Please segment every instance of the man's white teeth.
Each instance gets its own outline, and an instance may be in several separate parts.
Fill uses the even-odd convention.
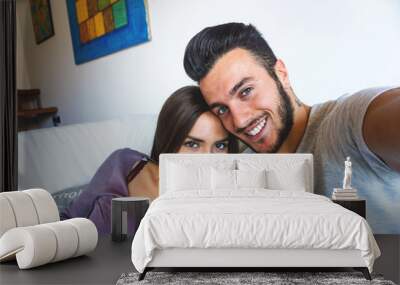
[[[266,123],[266,119],[264,118],[259,121],[259,122],[253,129],[246,133],[249,134],[247,135],[253,136],[257,135],[265,125]]]

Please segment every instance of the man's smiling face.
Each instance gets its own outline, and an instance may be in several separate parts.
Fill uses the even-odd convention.
[[[199,82],[204,98],[211,108],[212,112],[220,118],[225,128],[258,152],[266,153],[271,152],[277,152],[291,131],[293,124],[293,107],[289,97],[279,80],[275,81],[268,73],[264,66],[247,50],[236,48],[219,58],[206,76]]]

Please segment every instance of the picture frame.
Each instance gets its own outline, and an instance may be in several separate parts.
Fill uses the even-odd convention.
[[[75,63],[78,65],[119,51],[150,40],[148,21],[147,4],[145,0],[66,0],[68,12],[71,36],[73,45]]]
[[[30,0],[30,6],[32,19],[32,23],[34,31],[35,36],[36,44],[40,44],[45,41],[51,37],[55,35],[52,16],[51,9],[50,0]]]

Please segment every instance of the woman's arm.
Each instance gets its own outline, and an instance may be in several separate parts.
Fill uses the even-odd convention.
[[[98,198],[94,203],[94,205],[87,218],[91,220],[96,226],[99,233],[100,234],[110,234],[111,232],[111,201],[114,197],[110,195],[106,195],[108,196],[103,196]]]

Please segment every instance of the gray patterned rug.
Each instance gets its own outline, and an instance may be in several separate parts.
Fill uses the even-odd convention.
[[[360,272],[148,272],[144,280],[138,281],[139,273],[132,273],[122,274],[116,285],[151,284],[155,284],[159,285],[168,284],[176,285],[191,284],[221,284],[225,285],[238,284],[269,284],[273,285],[280,284],[290,285],[295,284],[326,284],[330,285],[363,284],[396,285],[392,281],[384,280],[381,275],[372,275],[373,281],[366,280]]]

